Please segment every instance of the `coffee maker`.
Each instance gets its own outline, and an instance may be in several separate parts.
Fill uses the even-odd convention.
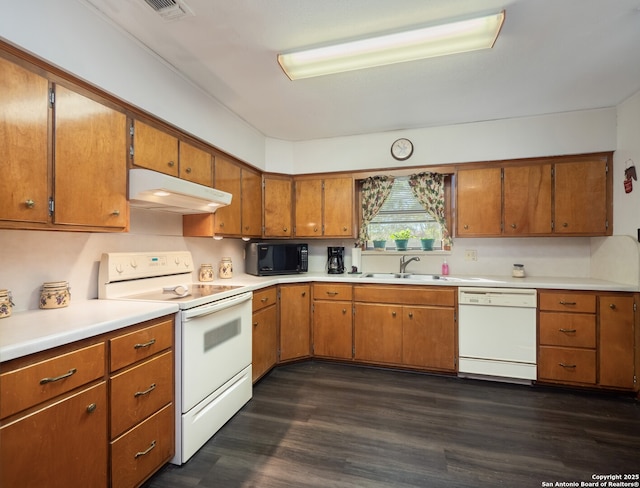
[[[344,247],[328,247],[328,274],[340,274],[344,273]]]

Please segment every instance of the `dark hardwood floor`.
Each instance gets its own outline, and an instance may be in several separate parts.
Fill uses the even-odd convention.
[[[222,487],[368,487],[542,487],[543,483],[570,482],[592,482],[592,474],[630,474],[640,472],[640,404],[632,397],[498,383],[317,362],[304,362],[277,368],[255,386],[253,399],[212,438],[190,461],[181,467],[167,465],[143,486],[150,488]]]

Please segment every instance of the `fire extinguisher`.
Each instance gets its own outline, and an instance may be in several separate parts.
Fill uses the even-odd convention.
[[[632,184],[632,180],[637,180],[637,176],[635,167],[634,162],[630,159],[628,159],[625,164],[625,176],[624,185],[625,193],[631,193],[632,189],[633,189]]]

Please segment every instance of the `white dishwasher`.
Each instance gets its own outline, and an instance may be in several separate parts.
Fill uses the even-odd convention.
[[[460,287],[458,296],[459,314],[458,334],[459,342],[459,376],[465,376],[507,381],[524,382],[536,379],[536,317],[537,293],[535,289],[523,289]]]

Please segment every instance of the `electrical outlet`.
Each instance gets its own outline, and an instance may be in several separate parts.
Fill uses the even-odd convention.
[[[465,250],[465,256],[464,254],[465,261],[477,261],[477,251],[475,250]]]

